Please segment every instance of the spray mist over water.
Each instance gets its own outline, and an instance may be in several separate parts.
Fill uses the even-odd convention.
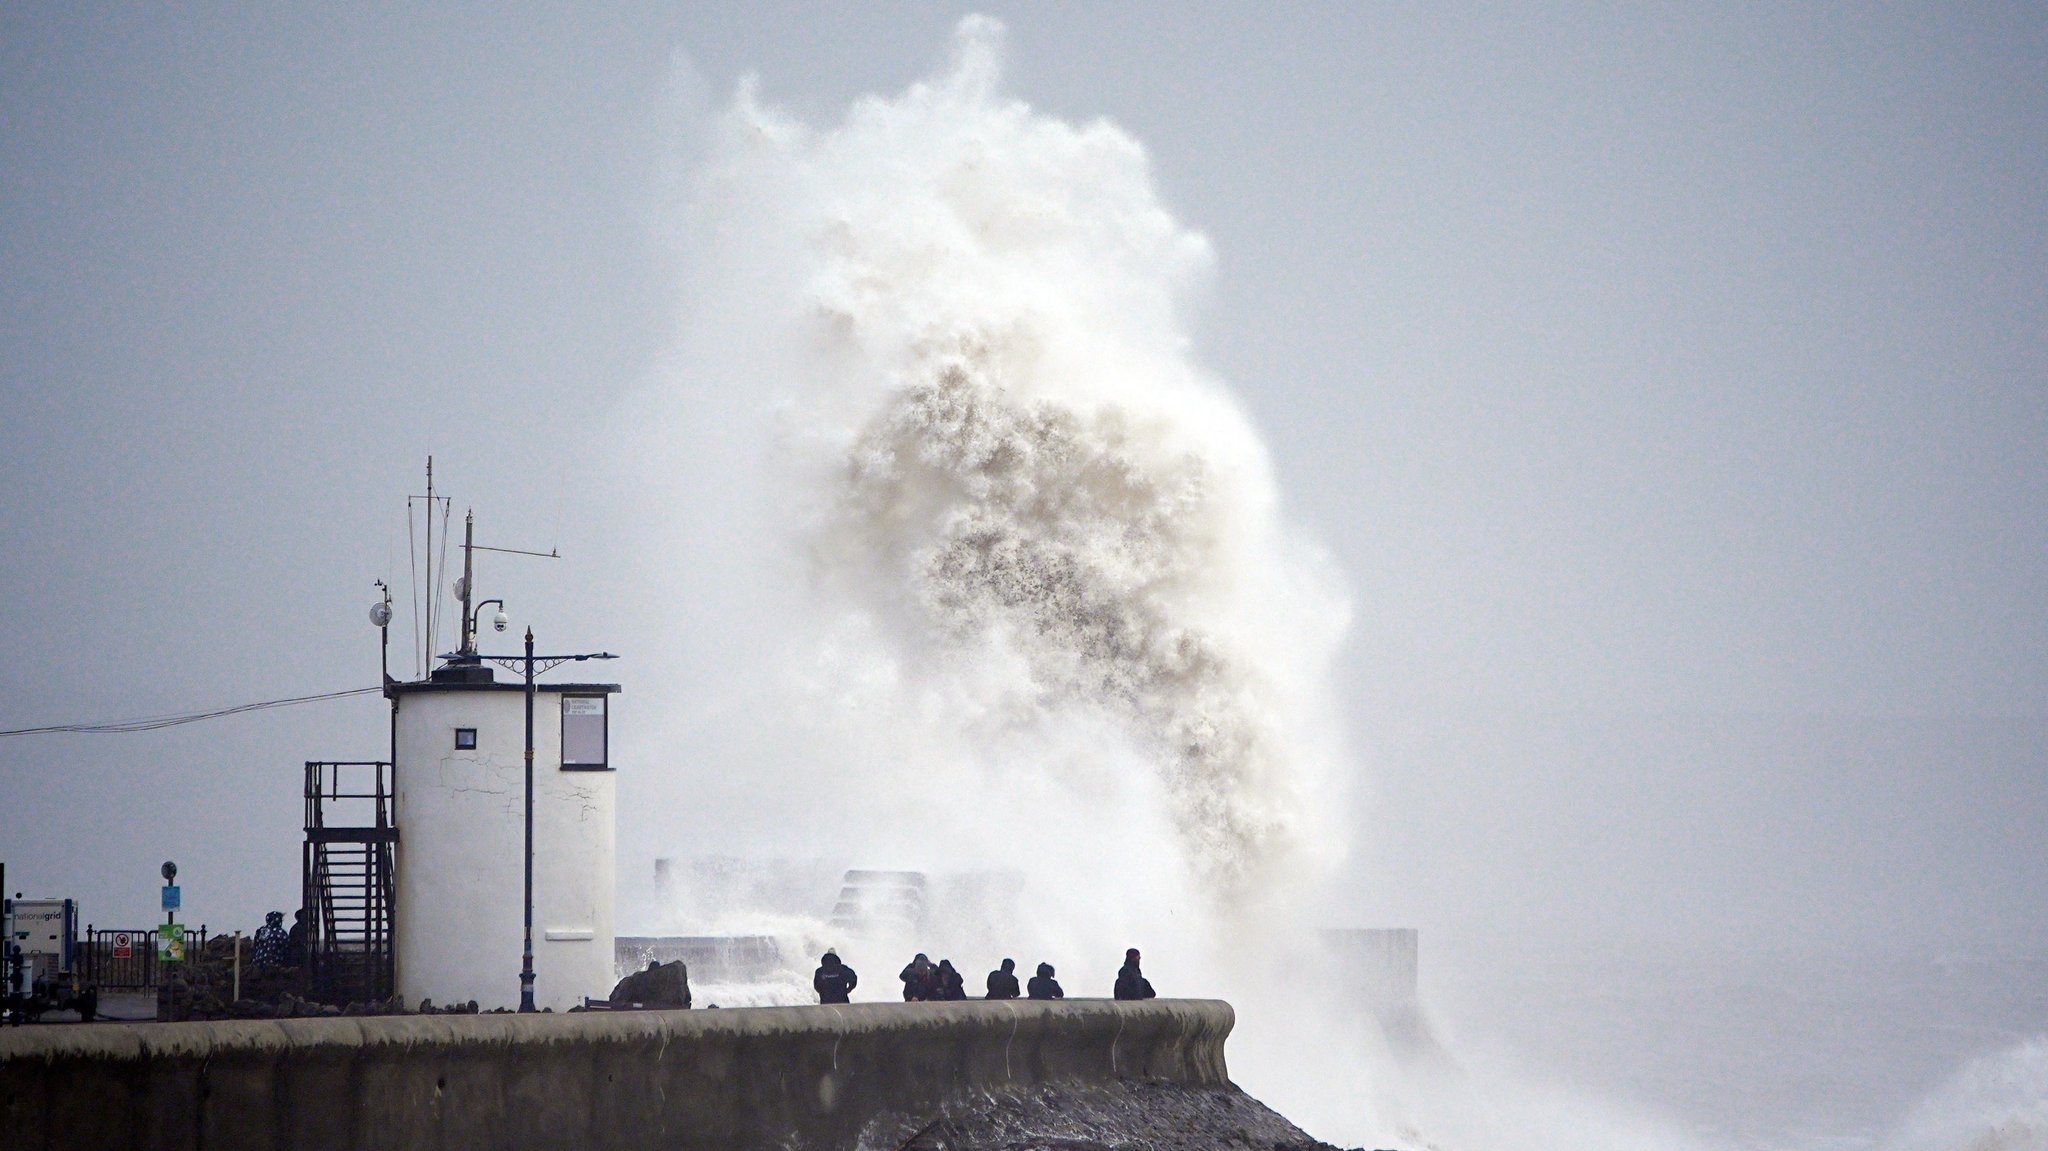
[[[1194,362],[1186,318],[1212,268],[1210,247],[1161,205],[1142,146],[1109,123],[1074,125],[1040,114],[999,91],[1001,27],[970,17],[942,74],[893,98],[860,99],[837,126],[817,131],[762,103],[748,84],[717,121],[680,227],[688,294],[681,350],[640,422],[646,466],[728,506],[666,509],[677,538],[664,552],[697,581],[670,598],[702,605],[676,642],[719,652],[724,704],[679,703],[680,723],[733,728],[732,769],[763,786],[712,800],[761,825],[761,842],[722,845],[891,867],[1018,874],[1022,880],[1010,923],[936,923],[917,949],[951,949],[973,980],[1002,956],[1055,962],[1073,995],[1105,995],[1125,946],[1141,946],[1164,994],[1229,995],[1276,962],[1273,939],[1301,936],[1318,883],[1342,857],[1341,746],[1325,672],[1349,620],[1344,595],[1318,549],[1285,524],[1265,447],[1226,388]],[[905,953],[847,954],[883,997]],[[820,924],[804,942],[846,944]]]
[[[914,949],[954,958],[972,984],[1002,956],[1055,963],[1071,995],[1106,995],[1124,947],[1140,946],[1162,995],[1228,997],[1240,1012],[1231,1052],[1233,1078],[1324,1138],[1443,1147],[1672,1147],[1647,1122],[1594,1119],[1581,1104],[1533,1089],[1480,1088],[1441,1052],[1397,1061],[1374,1026],[1337,1008],[1332,966],[1313,942],[1318,889],[1344,851],[1344,757],[1326,675],[1349,609],[1320,552],[1285,524],[1264,446],[1229,394],[1191,355],[1186,316],[1212,266],[1208,245],[1161,206],[1141,145],[1107,122],[1073,126],[1000,93],[1000,26],[970,17],[942,74],[893,98],[862,98],[835,127],[817,131],[764,105],[747,84],[717,122],[681,227],[688,322],[661,391],[634,414],[647,470],[667,478],[671,602],[690,606],[670,648],[705,652],[717,671],[674,676],[667,739],[713,753],[689,802],[722,813],[695,832],[724,850],[1021,878],[1012,920],[934,921],[916,938],[845,940],[823,921],[776,928],[803,949],[835,946],[864,976],[858,999],[894,998],[894,970]],[[763,917],[742,916],[692,930],[757,930]],[[787,999],[805,998],[805,972],[789,972]]]
[[[1285,529],[1263,446],[1225,390],[1192,363],[1182,317],[1211,265],[1208,246],[1160,207],[1141,146],[1108,124],[1072,127],[997,93],[999,27],[968,19],[946,74],[893,100],[863,99],[838,128],[819,134],[785,119],[744,91],[725,119],[690,216],[698,266],[719,312],[689,340],[685,371],[746,373],[728,384],[771,411],[760,472],[773,522],[755,527],[800,560],[774,616],[792,624],[778,691],[802,697],[798,723],[834,751],[812,786],[875,820],[867,847],[929,867],[935,852],[956,863],[1034,868],[1048,845],[1064,844],[1099,866],[1072,896],[1104,908],[1092,946],[1120,955],[1123,906],[1154,908],[1210,928],[1289,900],[1339,857],[1341,843],[1326,819],[1337,747],[1322,673],[1347,621],[1344,600],[1314,550]]]
[[[1261,445],[1226,396],[1190,364],[1177,316],[1209,258],[1202,239],[1177,227],[1155,201],[1139,146],[1106,124],[1078,130],[997,97],[993,26],[970,20],[952,74],[893,103],[869,102],[811,154],[823,170],[810,333],[821,367],[789,418],[810,459],[815,498],[805,532],[818,584],[836,603],[874,623],[875,654],[955,686],[958,709],[933,718],[962,734],[1044,744],[1053,730],[1078,724],[1115,732],[1114,752],[1054,766],[1025,746],[980,766],[991,773],[1068,771],[1083,803],[1091,771],[1154,779],[1173,838],[1148,848],[1180,859],[1212,911],[1231,916],[1295,883],[1299,868],[1329,858],[1328,832],[1309,818],[1325,772],[1324,747],[1299,735],[1311,711],[1292,702],[1320,694],[1320,664],[1344,624],[1342,603],[1288,554]],[[901,161],[866,188],[844,178],[883,148]],[[1276,602],[1298,605],[1291,619],[1263,607]]]

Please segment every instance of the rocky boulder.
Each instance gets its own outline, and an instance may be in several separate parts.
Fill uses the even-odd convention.
[[[692,1006],[686,964],[678,960],[665,964],[653,961],[647,969],[630,974],[616,985],[608,999],[613,1009],[683,1009]]]

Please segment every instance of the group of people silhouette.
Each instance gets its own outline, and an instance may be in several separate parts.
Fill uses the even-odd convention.
[[[968,999],[964,978],[947,958],[934,963],[922,951],[900,972],[904,1001],[944,1001]],[[999,968],[986,975],[986,1000],[1017,999],[1052,1000],[1066,997],[1050,963],[1038,963],[1035,975],[1020,989],[1014,959],[1004,958]],[[814,975],[813,986],[821,1004],[847,1004],[858,983],[858,974],[833,951],[826,951]],[[1113,985],[1113,997],[1122,1001],[1155,998],[1154,990],[1141,971],[1139,950],[1131,947]]]

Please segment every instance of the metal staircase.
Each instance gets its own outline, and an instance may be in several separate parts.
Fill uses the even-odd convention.
[[[302,856],[303,907],[306,913],[305,942],[310,995],[318,1000],[339,1005],[388,1000],[395,991],[394,853],[398,835],[392,815],[391,763],[384,761],[306,761],[305,766],[305,840]]]

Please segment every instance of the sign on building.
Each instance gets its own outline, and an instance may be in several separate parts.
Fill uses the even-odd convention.
[[[567,770],[608,770],[607,697],[602,695],[564,695],[561,701],[562,727],[562,769]]]

